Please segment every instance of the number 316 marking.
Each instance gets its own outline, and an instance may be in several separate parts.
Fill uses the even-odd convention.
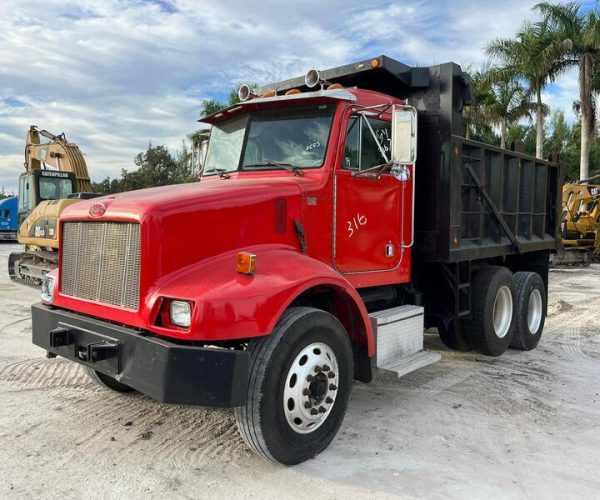
[[[363,215],[358,214],[350,220],[347,221],[348,227],[347,226],[348,233],[348,237],[352,237],[357,230],[362,226],[365,226],[367,223],[367,218]]]

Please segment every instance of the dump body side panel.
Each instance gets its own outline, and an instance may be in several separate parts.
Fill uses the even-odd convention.
[[[409,101],[419,111],[418,149],[415,218],[416,229],[415,260],[453,263],[494,258],[513,254],[556,249],[560,202],[560,171],[559,164],[463,138],[462,107],[470,102],[468,78],[456,64],[449,63],[429,68],[430,84],[428,88],[413,93]]]

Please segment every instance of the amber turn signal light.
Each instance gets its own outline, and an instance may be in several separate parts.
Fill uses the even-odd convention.
[[[246,252],[239,252],[236,256],[236,268],[237,272],[244,274],[254,274],[256,269],[256,255]]]
[[[375,68],[379,67],[380,62],[379,59],[372,59],[370,63],[370,64],[373,69],[377,69]]]

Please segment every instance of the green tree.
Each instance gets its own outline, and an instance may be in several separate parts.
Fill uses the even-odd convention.
[[[215,99],[207,99],[203,101],[202,106],[200,113],[200,117],[205,117],[212,114],[216,113],[221,110],[227,107],[227,104],[219,101]]]
[[[560,110],[557,110],[550,116],[549,127],[551,134],[547,135],[547,139],[543,148],[549,152],[555,152],[562,155],[571,139],[572,131],[572,127],[566,122],[564,111]]]
[[[240,102],[238,91],[241,85],[242,84],[238,84],[230,88],[227,102],[223,102],[215,99],[206,99],[202,102],[202,106],[200,112],[200,116],[203,117],[210,115],[230,106],[234,106]],[[258,85],[255,83],[249,84],[251,89],[255,89]]]
[[[490,97],[490,86],[486,79],[486,75],[489,70],[489,65],[485,65],[481,68],[473,69],[469,66],[465,69],[470,76],[471,87],[473,95],[472,103],[468,106],[464,106],[463,113],[464,135],[466,139],[481,139],[481,136],[492,132],[491,127],[487,121],[484,112],[485,103],[489,101]]]
[[[489,91],[483,106],[483,113],[485,117],[491,124],[499,127],[500,131],[500,147],[505,149],[507,142],[508,127],[526,117],[531,117],[531,113],[534,108],[533,104],[529,101],[528,94],[525,88],[514,78],[496,81],[489,86]]]
[[[166,147],[161,145],[155,147],[150,144],[147,150],[138,154],[135,158],[134,163],[139,168],[132,170],[122,169],[120,178],[112,178],[108,177],[97,183],[93,183],[93,188],[95,192],[108,194],[166,185],[193,182],[197,181],[193,171],[190,152],[185,141],[182,141],[182,149],[178,150],[174,159]]]
[[[586,13],[581,12],[579,3],[555,4],[545,2],[534,6],[544,17],[544,25],[549,27],[556,45],[568,46],[569,50],[563,55],[563,62],[567,65],[576,65],[579,69],[579,80],[581,123],[580,179],[585,179],[589,177],[590,154],[592,135],[594,128],[594,93],[600,89],[594,87],[594,77],[600,55],[600,20],[597,12],[593,11]]]
[[[542,100],[542,90],[546,84],[553,81],[567,66],[563,58],[570,45],[566,43],[557,43],[546,24],[526,22],[517,32],[514,39],[497,39],[489,43],[486,48],[487,53],[501,62],[502,66],[490,73],[490,78],[495,81],[504,81],[515,78],[524,82],[529,93],[535,96],[536,114],[536,157],[543,158],[544,119],[545,109]]]

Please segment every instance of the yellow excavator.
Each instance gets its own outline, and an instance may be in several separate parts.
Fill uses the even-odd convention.
[[[46,273],[57,267],[59,242],[57,221],[62,211],[71,204],[100,195],[92,193],[92,186],[84,157],[76,144],[67,141],[65,134],[55,135],[45,130],[40,130],[35,126],[31,126],[27,134],[25,153],[25,172],[19,177],[18,232],[18,242],[26,246],[23,252],[13,253],[9,256],[8,266],[9,276],[13,280],[29,286],[40,287]],[[42,142],[42,137],[48,141]]]
[[[562,196],[561,249],[552,260],[554,265],[588,265],[592,262],[600,260],[600,184],[593,184],[589,182],[600,178],[600,176],[596,176],[590,179],[564,184]]]

